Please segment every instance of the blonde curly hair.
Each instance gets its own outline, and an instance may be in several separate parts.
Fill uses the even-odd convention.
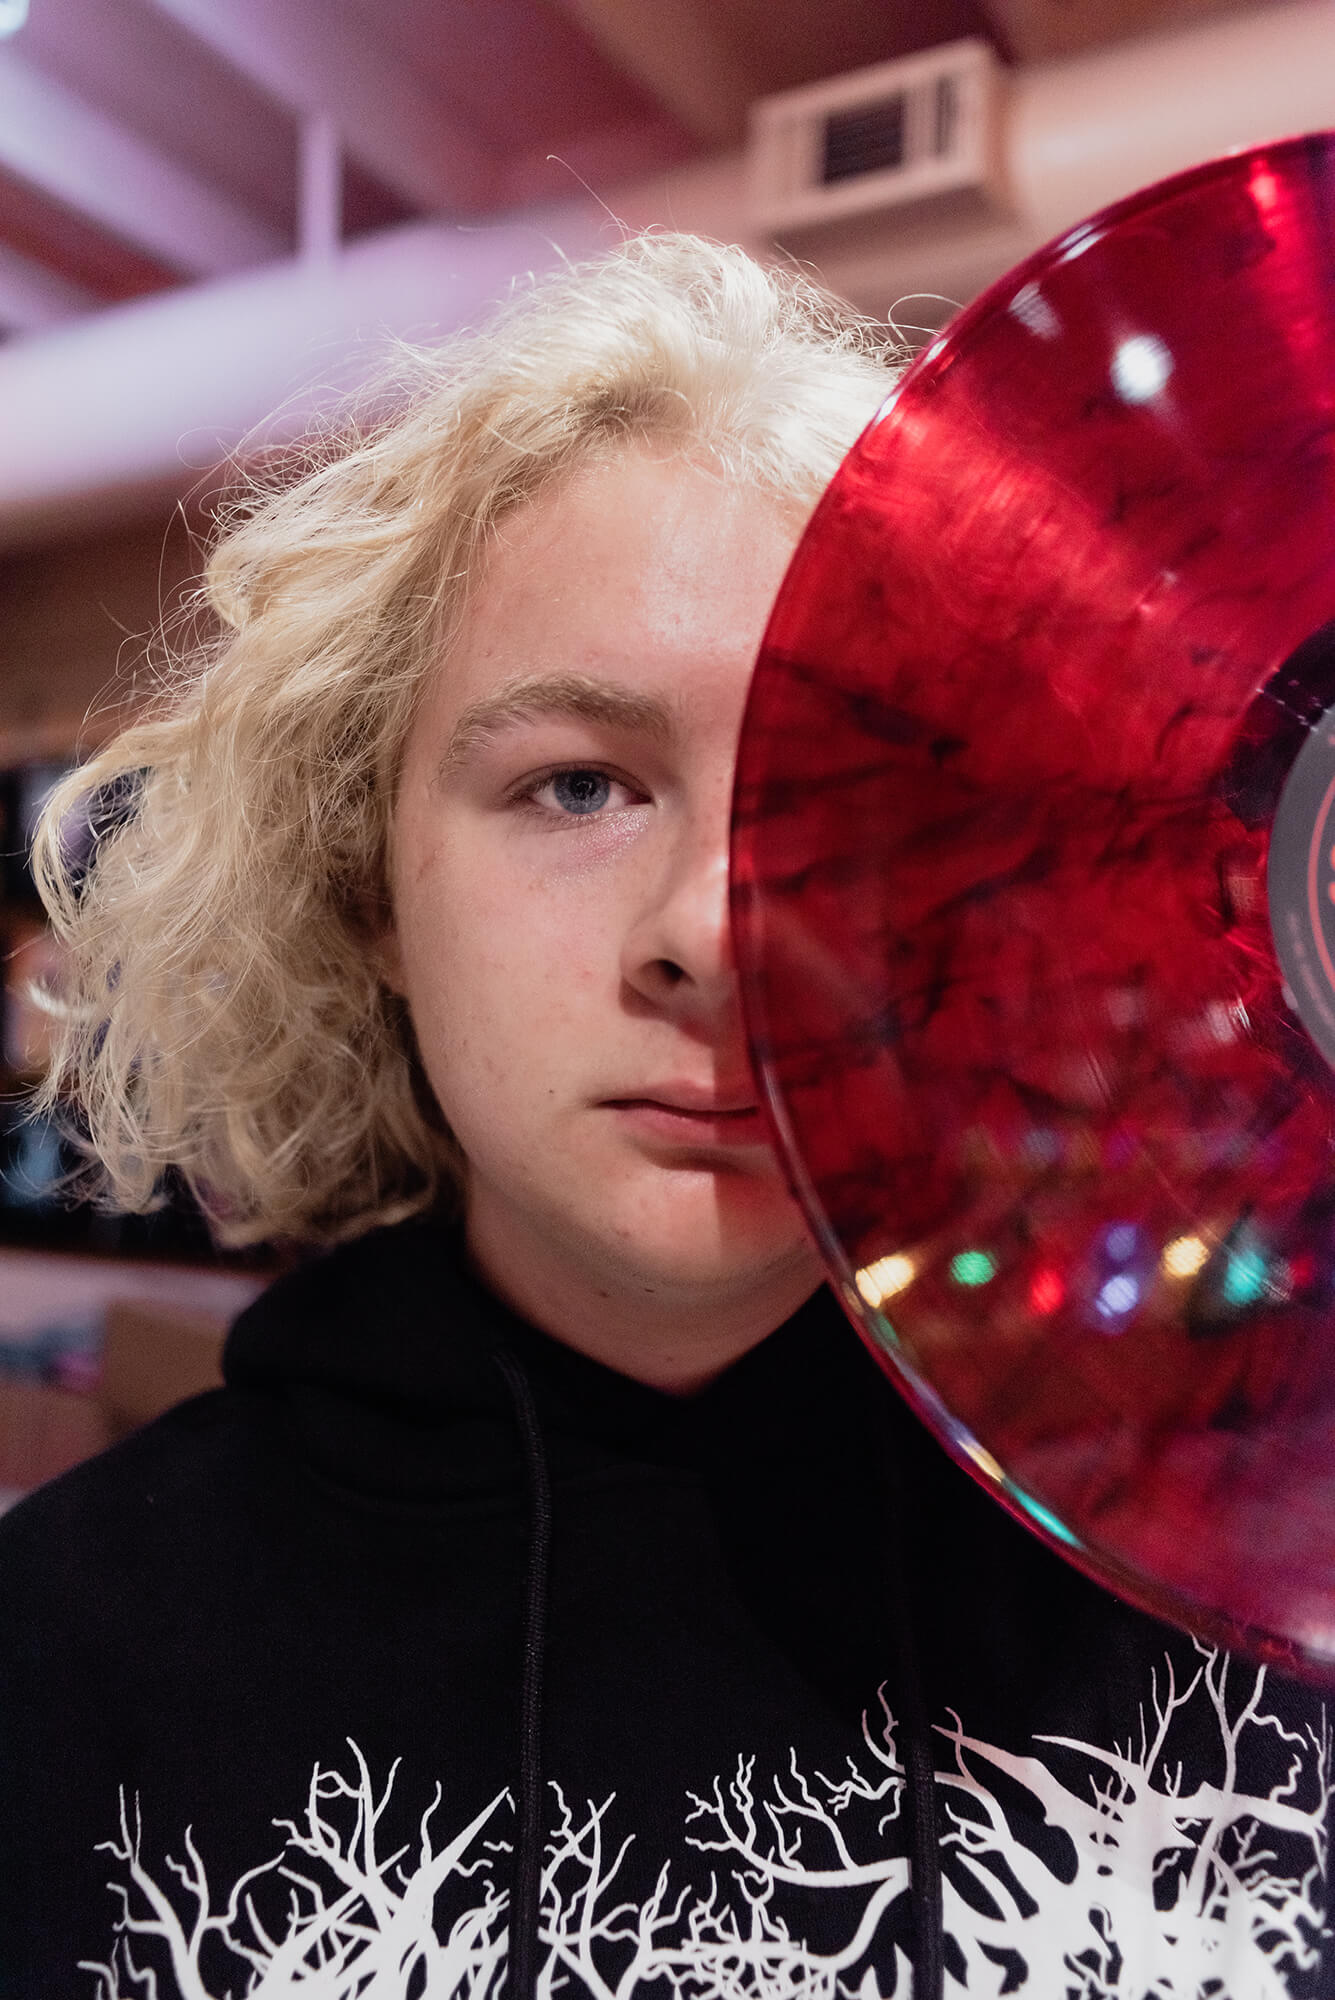
[[[151,708],[63,782],[46,807],[33,854],[38,883],[70,967],[66,989],[52,1000],[56,1047],[37,1105],[73,1120],[89,1163],[84,1187],[106,1206],[139,1212],[157,1205],[167,1169],[188,1183],[221,1241],[334,1240],[430,1206],[458,1176],[461,1161],[423,1079],[404,1006],[379,977],[371,938],[388,905],[386,854],[399,758],[424,678],[447,663],[466,590],[498,520],[583,464],[641,441],[685,453],[726,477],[810,506],[893,382],[900,355],[883,328],[859,319],[801,278],[695,238],[664,234],[632,238],[607,258],[528,286],[480,332],[438,347],[401,351],[390,406],[324,439],[293,484],[252,490],[233,508],[208,561],[201,593],[214,636],[177,649]]]

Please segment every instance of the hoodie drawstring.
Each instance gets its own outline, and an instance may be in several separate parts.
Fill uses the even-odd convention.
[[[942,2000],[944,1975],[944,1935],[943,1896],[934,1761],[922,1690],[916,1643],[910,1617],[897,1620],[898,1679],[903,1721],[903,1750],[911,1833],[911,1885],[914,1922],[913,2000]]]
[[[540,1952],[539,1928],[543,1850],[542,1837],[543,1778],[541,1754],[543,1695],[552,1532],[552,1501],[546,1453],[531,1386],[519,1362],[507,1350],[497,1349],[492,1356],[511,1396],[525,1461],[528,1499],[528,1546],[519,1737],[519,1779],[516,1806],[517,1829],[510,1893],[508,1985],[509,2000],[536,2000]]]
[[[536,2000],[540,1960],[540,1913],[543,1848],[542,1718],[552,1535],[552,1498],[546,1452],[531,1385],[520,1363],[508,1350],[497,1348],[492,1357],[510,1395],[525,1461],[528,1505],[528,1545],[520,1715],[517,1829],[510,1894],[508,2000]],[[908,1513],[903,1466],[895,1457],[889,1475],[889,1540],[895,1566],[897,1677],[911,1842],[910,1860],[914,1929],[913,2000],[942,2000],[944,1981],[943,1887],[934,1760],[914,1628],[914,1602],[901,1535]]]
[[[914,1927],[912,2000],[942,2000],[944,1981],[944,1935],[943,1886],[935,1766],[915,1630],[919,1594],[912,1586],[910,1565],[902,1538],[906,1521],[911,1518],[902,1456],[895,1452],[888,1470],[887,1516],[895,1610],[896,1679],[901,1715],[901,1742],[910,1825],[910,1880]]]

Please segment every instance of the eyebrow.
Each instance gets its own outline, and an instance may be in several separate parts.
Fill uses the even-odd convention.
[[[546,717],[569,718],[646,735],[662,743],[675,735],[675,717],[666,701],[613,682],[566,672],[556,674],[515,676],[490,694],[470,704],[458,718],[439,768],[442,777],[463,763],[477,747],[510,725]]]

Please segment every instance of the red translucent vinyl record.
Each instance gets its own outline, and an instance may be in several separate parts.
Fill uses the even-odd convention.
[[[753,1057],[791,1175],[840,1291],[865,1337],[952,1451],[1019,1516],[1097,1578],[1190,1630],[1335,1679],[1335,134],[1266,146],[1180,176],[1074,229],[976,301],[918,361],[846,461],[801,543],[767,632],[743,731],[733,829],[734,926]]]

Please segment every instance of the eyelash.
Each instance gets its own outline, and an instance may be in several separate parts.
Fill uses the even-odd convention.
[[[594,762],[567,762],[544,770],[525,779],[509,793],[509,802],[551,824],[577,825],[583,822],[597,822],[607,817],[614,808],[610,806],[584,814],[563,812],[556,808],[538,804],[538,794],[555,780],[567,775],[586,774],[605,778],[611,786],[620,786],[643,799],[640,789],[613,769]]]

